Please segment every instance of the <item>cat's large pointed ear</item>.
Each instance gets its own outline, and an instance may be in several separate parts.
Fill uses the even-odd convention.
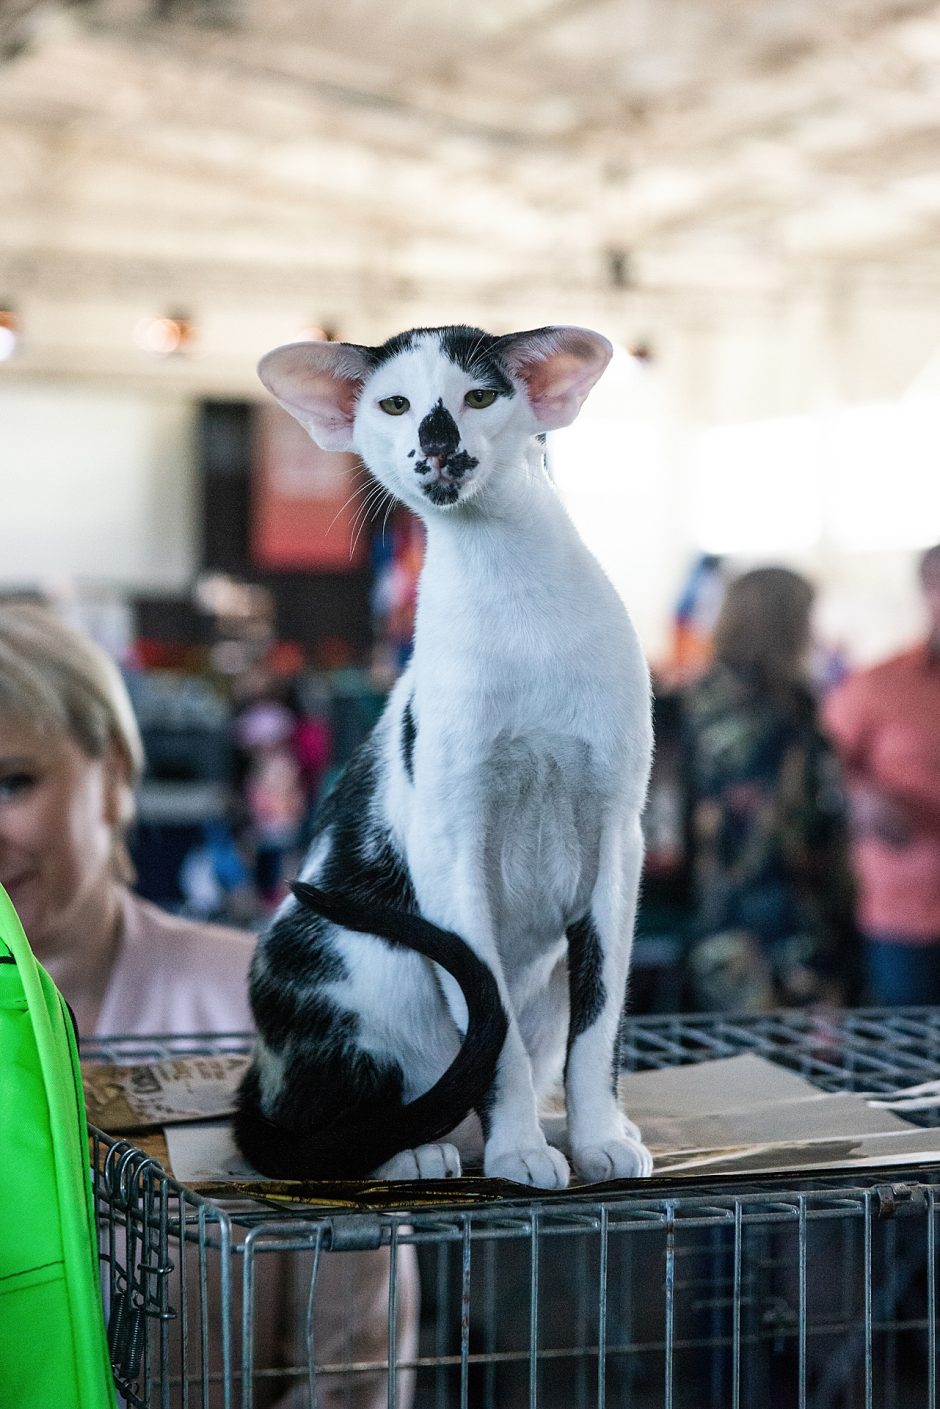
[[[510,375],[524,390],[540,431],[558,429],[571,423],[576,417],[585,398],[606,367],[614,350],[607,339],[592,330],[573,326],[551,326],[530,331],[506,335],[498,340],[496,352]]]
[[[263,383],[285,409],[301,423],[315,442],[324,450],[351,450],[354,417],[357,401],[370,366],[366,349],[353,344],[321,341],[307,341],[283,345],[266,354],[258,364],[258,374]]]

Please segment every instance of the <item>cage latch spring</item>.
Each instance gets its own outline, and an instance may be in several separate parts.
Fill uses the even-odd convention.
[[[124,1290],[115,1292],[112,1300],[108,1330],[108,1338],[112,1364],[115,1370],[129,1381],[135,1380],[140,1369],[145,1333],[145,1321],[143,1308],[134,1304],[130,1292]]]

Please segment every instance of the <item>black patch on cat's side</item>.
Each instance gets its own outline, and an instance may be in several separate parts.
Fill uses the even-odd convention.
[[[325,891],[341,893],[361,902],[373,902],[408,912],[416,910],[414,891],[405,866],[387,831],[371,819],[371,804],[376,792],[376,744],[371,735],[353,755],[330,794],[323,801],[314,820],[314,836],[331,828],[331,847],[317,877],[317,883]]]
[[[570,1010],[570,1020],[568,1040],[569,1053],[574,1040],[583,1032],[590,1028],[600,1015],[606,1002],[607,996],[602,974],[603,968],[603,951],[593,920],[589,915],[567,927]]]
[[[307,906],[290,906],[273,921],[260,944],[251,968],[250,996],[257,1027],[270,1051],[281,1055],[292,1037],[302,1034],[304,1051],[311,1051],[318,1063],[325,1049],[338,1053],[346,1048],[347,1083],[358,1090],[360,1061],[355,1020],[323,997],[323,986],[346,978],[346,967],[332,940],[334,926]],[[324,885],[352,894],[364,901],[372,900],[406,910],[415,909],[415,898],[408,874],[387,833],[370,821],[370,804],[375,792],[375,746],[371,736],[355,753],[333,789],[321,803],[314,820],[314,839],[330,829],[330,850],[317,875]]]
[[[241,1147],[254,1167],[267,1171],[273,1155],[270,1144],[270,1122],[295,1131],[324,1130],[359,1117],[377,1101],[400,1107],[403,1080],[400,1068],[394,1061],[382,1064],[360,1047],[357,1015],[336,1005],[325,994],[325,984],[341,981],[346,975],[345,963],[332,941],[336,927],[304,905],[295,905],[276,918],[255,955],[250,976],[251,1003],[256,1025],[269,1052],[279,1058],[287,1075],[280,1083],[271,1108],[262,1111],[258,1068],[251,1066],[240,1088],[235,1131]]]
[[[417,731],[412,707],[413,703],[413,696],[407,700],[402,717],[401,748],[403,761],[409,780],[414,782],[414,768],[413,761],[414,747]]]
[[[306,1042],[290,1055],[291,1077],[282,1087],[277,1104],[269,1116],[263,1112],[259,1070],[254,1065],[248,1069],[239,1088],[234,1130],[237,1144],[254,1168],[275,1178],[319,1177],[334,1178],[359,1177],[371,1171],[363,1169],[363,1150],[339,1134],[351,1125],[371,1125],[370,1112],[377,1108],[394,1113],[402,1109],[402,1077],[399,1067],[383,1068],[364,1050],[338,1044],[316,1046]],[[309,1141],[316,1141],[325,1153],[312,1163],[304,1156]]]
[[[330,925],[298,907],[277,918],[256,952],[250,972],[250,996],[256,1023],[268,1046],[274,1053],[281,1053],[292,1035],[300,1031],[314,1043],[319,1044],[330,1030],[330,1040],[334,1040],[332,1029],[335,1010],[319,997],[323,983],[341,981],[346,972],[342,959],[330,941]]]
[[[368,1118],[376,1108],[395,1112],[402,1108],[403,1079],[401,1069],[395,1064],[383,1065],[351,1040],[345,1043],[327,1042],[316,1047],[306,1042],[291,1053],[291,1080],[284,1084],[281,1098],[271,1116],[278,1124],[302,1132],[328,1132]],[[360,1159],[358,1151],[352,1150],[344,1158],[354,1167]],[[347,1013],[346,1018],[354,1028],[355,1020]]]

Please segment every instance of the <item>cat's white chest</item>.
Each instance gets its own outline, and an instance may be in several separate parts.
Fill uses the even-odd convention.
[[[584,740],[534,729],[526,737],[505,732],[497,736],[481,769],[480,842],[489,908],[498,934],[512,934],[517,951],[529,944],[535,952],[543,949],[546,938],[559,935],[586,910],[597,874],[603,801],[594,773],[591,750]]]

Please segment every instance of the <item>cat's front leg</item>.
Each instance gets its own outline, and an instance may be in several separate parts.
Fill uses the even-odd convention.
[[[652,1172],[652,1157],[643,1143],[638,1127],[621,1112],[617,1099],[619,1068],[618,1038],[625,997],[643,849],[638,820],[627,828],[611,832],[603,839],[601,863],[588,914],[569,928],[570,1021],[568,1053],[565,1076],[569,1143],[575,1169],[588,1182],[645,1176]]]
[[[514,1015],[497,948],[490,935],[465,923],[461,931],[456,920],[450,924],[493,970],[508,1019],[508,1028],[498,1062],[494,1080],[484,1104],[478,1112],[484,1135],[483,1162],[485,1175],[548,1189],[565,1188],[570,1180],[569,1165],[563,1154],[547,1142],[540,1125],[531,1062]],[[456,1023],[462,1031],[466,1023],[466,1006],[461,993],[449,975],[441,974],[442,986]]]
[[[485,1134],[484,1173],[490,1177],[501,1178],[546,1189],[567,1187],[570,1177],[569,1165],[563,1154],[546,1140],[538,1116],[531,1064],[515,1019],[511,1020],[489,1099],[480,1115]]]
[[[447,888],[436,888],[421,905],[440,924],[459,934],[494,974],[507,1018],[507,1032],[499,1058],[494,1081],[479,1113],[484,1135],[484,1174],[547,1189],[567,1187],[570,1176],[569,1164],[561,1152],[548,1144],[541,1127],[531,1064],[519,1027],[485,901],[485,891],[480,881],[466,867],[457,869],[459,875],[452,872]],[[464,1032],[467,1019],[466,1004],[457,984],[449,975],[439,970],[439,980],[458,1029]]]

